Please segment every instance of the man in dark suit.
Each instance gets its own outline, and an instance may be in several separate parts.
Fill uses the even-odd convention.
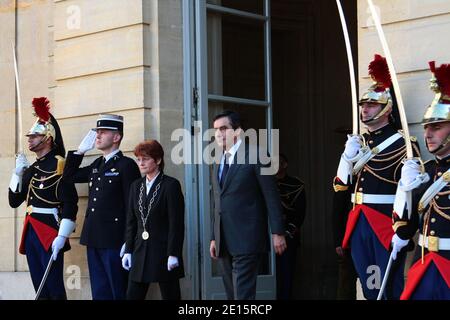
[[[119,148],[123,135],[123,117],[116,115],[101,115],[97,122],[97,127],[87,135],[77,150],[68,153],[64,176],[76,183],[88,183],[89,189],[89,196],[85,219],[81,235],[80,244],[87,246],[87,252],[92,294],[93,300],[108,300],[125,299],[127,278],[127,273],[123,270],[120,256],[121,246],[124,250],[126,215],[126,211],[130,186],[133,181],[141,177],[137,164],[130,158],[123,155]],[[102,152],[103,156],[99,157],[89,166],[79,168],[85,152],[94,147],[94,141],[96,148]]]
[[[249,160],[257,159],[258,151],[255,146],[245,146],[240,137],[242,132],[239,114],[231,111],[226,111],[214,117],[214,125],[216,142],[223,150],[220,165],[215,166],[212,180],[214,193],[214,213],[212,221],[212,231],[210,247],[210,254],[213,259],[218,258],[222,268],[224,285],[228,299],[255,299],[256,291],[256,282],[261,255],[269,251],[268,220],[270,224],[273,244],[277,254],[281,254],[286,249],[285,232],[282,216],[281,202],[274,175],[269,175],[262,173],[263,166],[258,159],[254,164]]]

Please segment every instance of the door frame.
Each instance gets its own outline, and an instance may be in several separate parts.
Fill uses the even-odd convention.
[[[209,251],[211,223],[210,214],[211,203],[210,198],[210,166],[206,164],[197,165],[199,158],[202,162],[202,152],[210,142],[202,140],[203,131],[210,127],[208,116],[208,101],[232,102],[244,105],[260,106],[265,108],[268,136],[267,147],[271,150],[271,130],[273,126],[272,109],[271,32],[270,9],[270,0],[264,0],[264,10],[263,15],[257,14],[206,3],[206,0],[183,0],[183,31],[184,79],[184,127],[191,132],[191,164],[186,164],[185,169],[187,217],[187,241],[188,263],[190,270],[192,299],[226,299],[221,276],[211,276],[212,262]],[[265,100],[256,100],[209,94],[208,89],[207,32],[207,11],[238,16],[244,18],[264,20]],[[275,255],[271,245],[270,271],[268,275],[258,275],[257,299],[272,299],[276,298],[275,265]]]

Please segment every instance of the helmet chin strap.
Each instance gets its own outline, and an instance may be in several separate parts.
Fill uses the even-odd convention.
[[[37,149],[35,148],[37,148],[42,144],[47,141],[49,136],[47,135],[45,135],[38,144],[31,148],[30,147],[30,151],[31,151],[35,152],[33,151]]]
[[[425,138],[425,144],[427,148],[430,153],[435,154],[437,152],[438,152],[448,145],[448,144],[450,141],[450,136],[449,134],[435,150],[430,150],[427,142]]]
[[[367,124],[365,125],[372,123],[372,122],[377,120],[385,114],[390,110],[392,109],[388,102],[382,109],[381,109],[379,113],[372,118],[368,120],[364,121],[362,119],[362,114],[360,115],[360,119],[362,123]]]

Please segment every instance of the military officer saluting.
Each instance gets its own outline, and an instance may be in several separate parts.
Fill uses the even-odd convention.
[[[29,150],[35,153],[38,158],[30,167],[24,154],[18,154],[16,161],[16,166],[9,186],[9,203],[11,207],[18,208],[25,200],[27,207],[19,252],[26,255],[29,268],[34,288],[37,292],[51,257],[54,261],[39,297],[39,299],[66,299],[63,277],[63,254],[58,254],[60,250],[66,251],[70,249],[68,238],[75,228],[75,221],[78,197],[74,185],[62,178],[65,160],[64,161],[65,150],[60,130],[57,121],[49,112],[50,104],[47,98],[43,97],[33,99],[32,104],[38,118],[27,134]]]
[[[434,75],[431,81],[433,90],[437,93],[435,99],[427,109],[423,118],[425,144],[429,152],[434,155],[435,159],[425,163],[425,173],[420,167],[419,163],[413,160],[408,160],[403,167],[394,208],[394,226],[396,230],[397,244],[393,249],[397,251],[407,244],[409,239],[419,230],[418,246],[413,264],[409,271],[406,286],[400,299],[408,299],[421,300],[425,299],[450,300],[450,157],[450,64],[444,64],[436,69],[434,60],[429,64]],[[412,190],[412,198],[411,205],[408,205],[406,193]],[[407,208],[412,208],[408,212]]]
[[[76,183],[88,183],[89,191],[89,197],[80,243],[87,246],[87,254],[93,300],[108,300],[125,299],[127,276],[126,271],[122,268],[121,257],[121,246],[124,250],[126,210],[130,186],[133,181],[141,177],[138,167],[135,161],[123,155],[119,148],[123,135],[123,116],[107,114],[99,117],[97,121],[97,126],[88,133],[76,151],[69,151],[64,175]],[[104,154],[98,158],[87,167],[79,168],[85,153],[94,148],[94,146]]]
[[[365,298],[371,300],[376,299],[380,289],[375,278],[382,279],[389,259],[391,243],[394,233],[392,229],[392,211],[397,184],[400,177],[402,161],[406,156],[406,148],[404,139],[393,118],[393,98],[390,91],[391,81],[388,67],[385,58],[375,54],[375,59],[369,64],[369,73],[375,82],[364,95],[359,102],[361,108],[360,119],[369,131],[361,136],[349,136],[346,146],[339,165],[337,177],[333,180],[335,192],[347,192],[353,203],[353,209],[349,212],[342,248],[350,248],[353,262],[361,282]],[[392,276],[390,284],[385,292],[388,299],[398,299],[403,289],[403,279],[404,253],[391,270]],[[415,152],[418,153],[418,146],[414,145]],[[373,268],[378,265],[378,269]]]

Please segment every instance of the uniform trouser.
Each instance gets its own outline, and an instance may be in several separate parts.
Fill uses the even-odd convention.
[[[287,300],[291,299],[292,294],[292,290],[296,265],[297,245],[288,239],[287,248],[282,255],[276,255],[276,272],[277,276],[276,280],[277,286],[277,300]]]
[[[219,264],[222,270],[222,277],[228,301],[229,300],[254,300],[256,296],[256,288],[258,272],[261,259],[261,254],[231,255],[224,244],[221,249],[221,254],[219,258]]]
[[[389,259],[390,253],[381,243],[372,229],[365,216],[361,214],[351,237],[351,253],[355,268],[360,279],[365,299],[376,301],[379,291],[386,269]],[[390,300],[398,300],[404,287],[404,268],[406,256],[406,247],[397,256],[397,258],[392,265],[390,270],[388,282],[384,294],[384,298]]]
[[[181,298],[179,279],[167,281],[157,283],[159,284],[161,296],[163,300],[180,300]],[[150,283],[145,283],[137,282],[130,280],[128,284],[127,295],[127,300],[144,300],[146,296]]]
[[[92,297],[95,300],[124,300],[126,296],[127,272],[123,269],[120,256],[120,249],[99,249],[88,247],[87,250],[88,265],[89,269]]]
[[[450,289],[445,281],[441,275],[435,264],[432,262],[427,269],[413,293],[410,299],[413,300],[450,300]]]
[[[25,240],[25,247],[27,260],[34,288],[37,291],[42,280],[46,269],[51,257],[51,248],[48,253],[42,245],[36,233],[31,224],[29,224],[27,228],[27,232]],[[61,250],[58,255],[57,260],[52,263],[52,266],[42,290],[38,299],[50,299],[55,300],[62,299],[66,299],[66,294],[63,277],[64,255]]]

